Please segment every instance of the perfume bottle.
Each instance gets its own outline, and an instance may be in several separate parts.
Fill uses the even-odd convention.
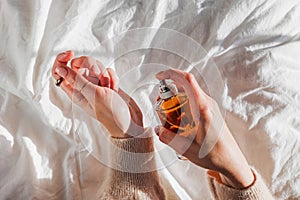
[[[156,111],[163,126],[168,129],[175,133],[179,134],[191,130],[195,125],[191,112],[190,106],[189,105],[189,101],[187,97],[184,93],[177,93],[177,89],[175,85],[167,85],[166,80],[160,80],[160,90],[159,95],[160,99],[158,101],[155,106]],[[173,91],[172,89],[173,86]]]

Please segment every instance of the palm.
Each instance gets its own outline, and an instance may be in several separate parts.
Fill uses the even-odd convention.
[[[73,101],[81,107],[87,113],[94,117],[106,127],[112,136],[119,137],[123,137],[125,132],[132,131],[132,127],[137,127],[142,128],[142,113],[132,98],[129,97],[126,93],[119,89],[118,84],[118,78],[115,72],[109,68],[105,69],[100,62],[90,57],[82,57],[76,58],[71,61],[71,69],[66,66],[68,61],[70,61],[73,56],[73,52],[67,52],[64,54],[59,54],[53,66],[53,75],[56,79],[61,76],[66,79],[62,82],[61,87]],[[62,64],[64,69],[68,71],[66,78],[57,72]]]

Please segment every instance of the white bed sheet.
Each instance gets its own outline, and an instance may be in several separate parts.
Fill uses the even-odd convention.
[[[300,199],[300,70],[300,2],[292,0],[250,0],[240,1],[226,0],[216,1],[210,0],[188,1],[165,0],[149,1],[128,0],[96,1],[74,1],[2,0],[0,4],[0,104],[0,199],[93,199],[102,183],[106,167],[94,157],[78,132],[74,118],[74,109],[63,93],[56,88],[51,77],[50,69],[56,54],[72,48],[77,55],[91,55],[100,44],[103,55],[117,53],[118,40],[113,43],[104,43],[107,39],[131,29],[146,27],[166,28],[178,31],[192,38],[203,46],[216,63],[224,81],[223,87],[219,88],[220,95],[215,97],[223,109],[227,111],[226,120],[250,163],[261,173],[276,199]],[[161,172],[161,176],[166,177],[182,199],[210,199],[205,177],[205,172],[186,162],[178,161]],[[128,56],[133,59],[122,59],[113,64],[120,76],[140,63],[160,63],[170,66],[176,66],[187,69],[177,64],[181,60],[161,52],[146,52],[140,51]],[[153,41],[145,36],[140,42]],[[207,79],[214,78],[209,73]]]

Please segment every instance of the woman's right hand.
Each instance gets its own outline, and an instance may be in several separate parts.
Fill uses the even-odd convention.
[[[254,176],[243,154],[235,141],[222,116],[217,103],[202,90],[194,77],[192,73],[186,73],[182,71],[170,69],[159,73],[155,76],[160,80],[167,79],[173,80],[176,85],[182,86],[189,99],[191,110],[196,127],[191,132],[178,135],[161,126],[156,127],[155,130],[162,142],[169,145],[179,153],[186,157],[192,162],[201,167],[212,170],[211,174],[217,173],[220,177],[223,183],[236,188],[245,188],[252,184],[254,180]]]

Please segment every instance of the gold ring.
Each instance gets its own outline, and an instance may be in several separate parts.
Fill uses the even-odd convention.
[[[61,77],[60,78],[56,80],[55,84],[58,88],[59,87],[61,83],[62,83],[64,79]]]

